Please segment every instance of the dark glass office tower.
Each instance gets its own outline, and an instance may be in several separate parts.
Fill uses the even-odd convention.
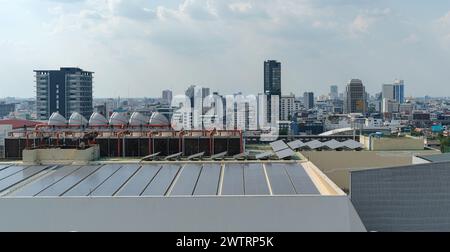
[[[281,99],[281,93],[282,95],[281,86],[281,63],[274,60],[269,60],[264,62],[264,93],[268,96],[267,109],[267,114],[268,122],[272,122],[271,117],[272,117],[271,108],[272,104],[271,103],[271,96],[276,95]],[[281,107],[279,103],[279,108]]]
[[[54,112],[58,112],[68,119],[73,112],[77,112],[89,119],[93,112],[93,73],[85,71],[79,68],[60,68],[60,70],[35,70],[36,84],[36,97],[37,101],[36,105],[37,111],[37,119],[42,120],[47,120]]]

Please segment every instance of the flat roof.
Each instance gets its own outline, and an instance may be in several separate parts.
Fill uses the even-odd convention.
[[[312,172],[307,163],[290,161],[286,162],[152,162],[143,164],[133,163],[122,163],[96,164],[80,166],[74,165],[46,165],[36,166],[0,164],[0,196],[5,197],[132,197],[150,196],[159,197],[182,196],[276,196],[299,195],[328,195],[325,188],[330,185],[323,185],[316,172]]]
[[[418,155],[417,157],[421,158],[422,159],[426,160],[430,162],[445,162],[450,161],[450,153],[443,153],[445,154],[429,155]]]

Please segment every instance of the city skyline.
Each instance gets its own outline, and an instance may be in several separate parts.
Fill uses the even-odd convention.
[[[333,2],[319,1],[279,1],[219,1],[191,0],[147,1],[143,0],[123,1],[108,1],[86,0],[68,1],[46,0],[37,2],[28,0],[14,1],[1,0],[0,21],[4,24],[16,24],[12,26],[3,25],[0,30],[4,35],[0,42],[3,54],[0,63],[4,66],[0,71],[4,77],[0,84],[2,90],[1,97],[33,97],[35,83],[31,74],[33,69],[52,69],[62,66],[78,67],[96,72],[94,97],[159,97],[161,90],[170,89],[176,94],[182,94],[186,86],[194,84],[208,87],[221,93],[233,93],[237,91],[255,94],[262,92],[263,74],[260,66],[263,61],[273,59],[283,63],[283,94],[294,93],[298,95],[310,90],[318,94],[327,94],[331,85],[338,85],[341,91],[350,79],[357,78],[363,80],[369,94],[379,93],[382,84],[391,82],[395,79],[404,79],[408,86],[406,96],[450,96],[445,93],[450,77],[446,67],[450,62],[450,3],[441,2],[425,7],[423,1],[337,1]]]

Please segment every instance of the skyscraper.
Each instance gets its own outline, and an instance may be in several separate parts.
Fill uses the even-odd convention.
[[[393,100],[394,100],[395,95],[394,94],[394,85],[392,84],[384,84],[382,88],[382,99]]]
[[[271,96],[278,96],[280,99],[282,94],[281,87],[281,63],[274,60],[269,60],[264,62],[264,94],[268,95],[267,110],[267,114],[268,122],[275,123],[277,122],[272,122],[272,118],[271,107],[272,107]],[[281,107],[280,104],[278,104],[278,107]]]
[[[339,86],[333,85],[331,86],[330,87],[330,99],[333,100],[337,100],[339,98],[338,87]]]
[[[394,89],[394,97],[395,101],[396,101],[401,104],[405,102],[404,87],[404,80],[395,80],[394,83],[393,87]]]
[[[171,104],[173,96],[173,94],[171,90],[164,90],[162,93],[162,99],[165,104]]]
[[[73,112],[77,112],[85,117],[89,118],[93,112],[93,72],[84,71],[79,68],[60,68],[60,70],[35,70],[37,102],[36,104],[37,112],[37,118],[40,120],[47,120],[53,112],[58,112],[68,119]]]
[[[268,95],[276,95],[281,96],[281,63],[273,60],[269,60],[264,62],[264,93]]]
[[[312,92],[305,92],[304,95],[304,105],[306,109],[310,109],[314,108],[314,93]]]
[[[348,84],[346,88],[345,103],[344,109],[344,113],[360,113],[365,114],[367,111],[367,95],[365,91],[365,88],[361,80],[357,79],[352,79]]]

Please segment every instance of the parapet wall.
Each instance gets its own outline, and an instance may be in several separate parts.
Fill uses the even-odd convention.
[[[75,149],[62,149],[58,148],[52,149],[47,149],[23,150],[23,160],[24,164],[81,164],[86,164],[92,161],[98,160],[100,157],[100,149],[98,145],[96,145],[89,148],[83,150]]]

